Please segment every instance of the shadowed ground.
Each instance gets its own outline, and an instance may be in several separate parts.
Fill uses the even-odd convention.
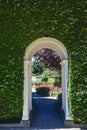
[[[47,129],[60,128],[64,128],[64,125],[59,112],[58,111],[58,106],[57,99],[55,98],[46,97],[42,97],[34,92],[31,94],[33,94],[34,110],[34,118],[31,125],[31,128],[43,128]]]

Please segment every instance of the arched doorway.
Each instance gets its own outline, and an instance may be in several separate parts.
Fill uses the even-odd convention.
[[[31,61],[32,57],[36,51],[37,51],[43,48],[48,48],[53,50],[59,55],[61,59],[62,75],[62,110],[64,111],[65,115],[65,120],[71,120],[69,112],[68,103],[68,94],[67,90],[68,91],[67,87],[68,79],[68,56],[67,51],[63,44],[61,42],[54,38],[46,37],[42,37],[44,38],[40,38],[31,43],[27,48],[25,52],[24,61],[24,95],[23,100],[24,98],[23,106],[23,110],[22,121],[27,121],[29,120],[29,116],[30,112],[32,109],[32,85],[31,68],[32,66]]]

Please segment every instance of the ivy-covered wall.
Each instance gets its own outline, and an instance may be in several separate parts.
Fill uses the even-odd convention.
[[[87,43],[86,35],[87,27],[86,29],[87,22],[86,24],[87,12],[86,8],[87,6],[87,1],[85,0],[30,0],[0,0],[0,119],[5,119],[14,117],[18,117],[21,115],[23,104],[23,59],[25,51],[25,50],[30,43],[38,38],[40,38],[46,36],[52,37],[57,39],[61,41],[67,49],[69,57],[69,81],[68,85],[69,91],[69,98],[70,112],[72,117],[75,122],[80,122],[84,124],[87,124]]]

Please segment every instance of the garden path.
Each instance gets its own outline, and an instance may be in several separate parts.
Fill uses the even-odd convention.
[[[33,92],[32,95],[33,95],[34,109],[35,113],[34,111],[34,118],[33,120],[30,128],[39,128],[37,129],[43,128],[45,129],[64,128],[64,124],[62,119],[61,118],[60,114],[58,110],[58,106],[57,99],[52,97],[43,97],[39,95],[35,92]]]

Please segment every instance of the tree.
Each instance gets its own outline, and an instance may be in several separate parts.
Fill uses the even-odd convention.
[[[49,68],[51,70],[60,70],[61,68],[60,62],[61,60],[59,55],[58,57],[58,54],[54,51],[52,49],[44,48],[46,49],[42,49],[36,52],[33,57],[38,61],[39,61],[39,62],[44,64],[46,68]]]
[[[42,65],[38,60],[34,60],[36,61],[33,61],[32,69],[32,73],[35,75],[41,75],[43,73],[44,69],[43,63]]]

